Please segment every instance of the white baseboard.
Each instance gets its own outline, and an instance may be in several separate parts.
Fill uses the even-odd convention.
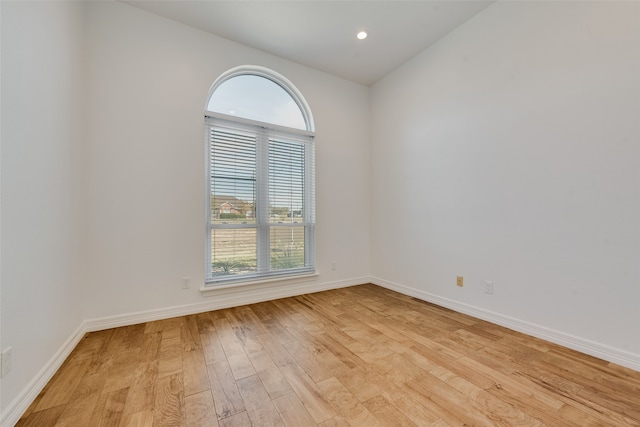
[[[438,296],[424,291],[375,277],[370,277],[370,282],[379,286],[441,306],[477,318],[529,335],[599,358],[640,372],[640,355],[632,353],[579,337],[507,316],[481,308]]]
[[[84,324],[81,324],[63,344],[61,347],[15,399],[10,403],[0,415],[0,426],[5,427],[13,427],[35,399],[44,387],[57,371],[85,334]]]

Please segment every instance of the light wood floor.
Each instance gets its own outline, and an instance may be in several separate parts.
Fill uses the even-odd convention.
[[[260,426],[410,426],[417,425],[498,426],[640,426],[640,373],[371,285],[364,285],[87,334],[19,422],[18,426]]]

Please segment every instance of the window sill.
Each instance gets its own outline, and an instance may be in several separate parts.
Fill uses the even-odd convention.
[[[203,296],[210,296],[219,295],[228,291],[238,290],[241,288],[258,288],[279,286],[294,283],[305,282],[313,280],[318,277],[318,272],[313,273],[291,276],[242,282],[238,282],[224,285],[205,285],[199,289]]]

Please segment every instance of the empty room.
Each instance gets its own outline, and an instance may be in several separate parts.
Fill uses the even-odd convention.
[[[0,366],[0,426],[497,426],[640,426],[640,1],[268,1],[1,1],[0,166]]]

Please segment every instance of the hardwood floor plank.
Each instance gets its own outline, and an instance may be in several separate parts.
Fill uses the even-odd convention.
[[[255,371],[240,341],[234,331],[228,320],[226,319],[217,319],[214,321],[226,358],[236,380],[249,376],[254,375]]]
[[[123,341],[125,333],[119,329],[108,329],[110,330],[100,332],[108,332],[102,335],[103,339],[100,346],[87,369],[87,374],[94,374],[111,368],[114,358],[118,354],[109,350],[115,347],[120,348],[123,346]],[[116,341],[113,336],[117,337],[120,335],[121,339]],[[81,342],[75,350],[79,350]],[[85,335],[85,339],[90,336],[92,335]]]
[[[377,419],[374,415],[335,378],[330,378],[316,384],[337,412],[352,425],[361,426],[384,427],[383,423]]]
[[[544,388],[556,396],[567,405],[574,407],[579,411],[587,413],[591,417],[598,420],[605,425],[640,426],[640,419],[632,416],[628,416],[625,412],[616,412],[616,404],[609,407],[603,407],[598,402],[587,399],[583,397],[584,391],[583,387],[565,379],[558,375],[551,373],[538,371],[538,374],[533,376],[526,374],[530,382]],[[640,404],[638,400],[634,400],[635,403],[630,405],[629,411],[636,412],[637,408]]]
[[[294,362],[286,365],[279,368],[282,373],[296,394],[315,421],[319,423],[329,419],[337,415],[337,413],[317,385],[307,374],[307,373]]]
[[[420,378],[426,375],[427,371],[415,364],[409,359],[397,353],[393,353],[393,354],[382,359],[382,363],[393,367],[393,369],[388,370],[384,377],[389,380],[397,384],[403,384]]]
[[[273,402],[286,427],[295,427],[312,426],[316,424],[311,416],[295,393],[292,392],[274,399]]]
[[[536,385],[517,373],[513,375],[506,375],[470,358],[465,357],[458,359],[457,372],[473,372],[488,379],[493,384],[483,388],[486,390],[498,390],[531,402],[546,411],[556,411],[563,407],[564,403],[553,394],[546,393],[543,388]]]
[[[158,376],[158,370],[159,360],[149,362],[145,362],[138,367],[133,383],[129,391],[129,396],[126,402],[124,410],[124,415],[128,416],[139,412],[143,412],[153,407],[154,403]],[[140,415],[132,419],[138,420],[138,418],[146,420],[146,416]]]
[[[78,386],[74,391],[68,403],[66,404],[65,409],[58,420],[57,425],[67,427],[73,427],[83,425],[88,425],[99,399],[101,392],[106,381],[106,375],[100,373],[93,375],[85,375],[80,382]]]
[[[73,353],[70,358],[66,361],[50,382],[50,386],[39,402],[35,410],[40,411],[54,407],[67,404],[71,399],[73,393],[82,379],[90,363],[90,359],[85,357],[75,358]]]
[[[103,366],[98,372],[108,372],[106,381],[102,391],[105,392],[110,392],[130,387],[133,382],[135,372],[140,362],[139,355],[140,350],[136,348],[132,349],[117,351],[110,358],[111,362],[110,366]]]
[[[140,348],[142,344],[144,335],[145,324],[143,323],[141,324],[137,324],[124,327],[125,333],[122,339],[120,347],[121,350],[128,350],[136,348]]]
[[[562,404],[559,408],[552,410],[546,409],[540,405],[533,399],[529,399],[521,395],[515,394],[501,387],[493,387],[485,390],[485,392],[490,394],[496,398],[516,408],[519,408],[534,418],[539,420],[546,425],[557,427],[584,427],[586,424],[582,421],[576,420],[571,417],[560,416],[565,410],[566,405]]]
[[[253,427],[247,414],[245,411],[239,413],[223,419],[219,421],[219,427]]]
[[[86,334],[85,334],[74,350],[76,352],[82,352],[90,354],[96,354],[105,349],[108,344],[112,339],[114,332],[126,329],[124,328],[113,328]],[[123,331],[124,334],[127,331]]]
[[[144,332],[142,342],[140,346],[138,359],[145,360],[143,361],[149,362],[157,360],[160,351],[160,347],[162,339],[162,335],[160,332],[154,333],[148,333]]]
[[[441,418],[433,409],[433,405],[431,401],[423,395],[407,387],[399,386],[380,377],[375,377],[369,380],[369,381],[380,390],[381,395],[392,404],[418,426],[429,426],[441,420]],[[461,425],[460,421],[456,419],[451,425]]]
[[[270,336],[277,343],[281,345],[285,346],[292,342],[296,341],[296,338],[276,319],[270,319],[265,322],[265,326],[266,332],[257,335],[257,337],[261,342],[264,347],[265,343],[260,337],[263,336]]]
[[[104,405],[100,404],[96,405],[96,409],[88,425],[93,426],[102,427],[117,426],[120,424],[126,400],[129,392],[128,388],[104,394]]]
[[[197,319],[196,315],[191,315],[185,317],[185,324],[181,328],[181,339],[183,347],[183,352],[189,352],[194,350],[198,350],[202,349],[202,344],[198,327]]]
[[[234,308],[227,311],[227,319],[235,335],[247,354],[264,350],[263,346],[255,335],[266,332],[263,328],[254,323],[252,317],[245,314],[241,308]]]
[[[432,376],[428,376],[406,383],[407,387],[415,392],[415,396],[423,396],[427,401],[430,409],[441,419],[449,424],[458,425],[493,426],[491,420],[483,413],[472,407],[471,401],[462,394],[449,385]]]
[[[265,351],[260,351],[262,352],[253,353],[249,356],[253,365],[265,388],[269,394],[269,397],[273,400],[285,395],[291,394],[293,391],[291,387],[273,361]]]
[[[241,320],[242,324],[247,326],[251,329],[253,336],[263,333],[267,332],[267,328],[261,321],[253,310],[253,306],[242,306],[234,308],[234,312],[239,319]]]
[[[153,410],[151,409],[141,411],[124,415],[122,420],[119,427],[153,427]]]
[[[160,351],[159,355],[160,359],[169,359],[180,356],[183,352],[181,335],[180,333],[180,329],[170,329],[172,330],[163,331],[161,334],[161,338]]]
[[[218,423],[212,395],[210,389],[199,393],[190,395],[185,397],[186,427],[218,427]]]
[[[345,313],[345,310],[337,304],[332,302],[327,301],[327,294],[317,293],[319,294],[311,294],[298,296],[296,300],[303,303],[321,316],[326,319],[333,319]]]
[[[283,344],[278,341],[273,334],[269,333],[265,334],[261,334],[257,336],[263,345],[265,350],[269,355],[275,364],[280,367],[288,364],[295,363],[294,358],[289,354],[285,348],[285,345],[287,346],[296,340],[291,341],[287,344]]]
[[[215,328],[212,317],[210,316],[210,312],[206,312],[200,313],[195,314],[197,328],[199,333],[203,334],[210,331],[215,331]]]
[[[139,324],[86,334],[18,422],[18,426],[57,427],[145,426],[230,427],[279,425],[300,427],[371,426],[542,426],[565,427],[640,426],[640,373],[599,359],[410,297],[369,284]]]
[[[336,339],[337,332],[329,329],[326,333],[318,334],[314,337],[318,342],[329,351],[348,368],[355,368],[364,364],[365,362],[355,354]]]
[[[346,420],[342,417],[341,416],[337,416],[333,418],[325,421],[319,424],[317,424],[321,427],[352,427],[352,425]]]
[[[219,337],[217,331],[209,329],[200,333],[201,340],[206,363],[209,364],[219,362],[226,359],[226,355],[225,354]]]
[[[439,367],[430,371],[432,375],[449,385],[458,391],[470,401],[473,408],[477,409],[484,414],[496,425],[517,425],[540,426],[545,424],[538,419],[530,416],[519,410],[508,403],[486,392],[479,387],[469,382],[443,367]]]
[[[299,365],[312,379],[316,383],[331,377],[335,371],[349,370],[349,368],[345,365],[334,355],[322,346],[306,346],[298,342],[294,342],[287,346],[287,350]]]
[[[593,358],[587,360],[586,366],[576,362],[581,362],[580,355],[576,352],[558,351],[554,349],[542,356],[540,360],[552,365],[556,368],[562,368],[557,374],[581,386],[580,397],[600,406],[605,406],[633,418],[640,418],[640,405],[636,406],[629,405],[638,400],[629,397],[638,392],[638,387],[627,388],[625,382],[618,382],[612,386],[602,379],[606,374],[606,365],[601,360]]]
[[[379,390],[368,381],[369,376],[365,368],[358,366],[357,367],[349,370],[344,370],[337,372],[335,376],[345,387],[351,393],[361,402],[364,402],[378,395],[379,395]]]
[[[387,401],[384,397],[378,395],[364,402],[363,403],[364,407],[376,417],[382,424],[386,426],[409,427],[415,426],[417,425],[394,406]]]
[[[211,389],[218,419],[220,420],[236,414],[245,411],[244,404],[240,395],[229,364],[225,361],[221,361],[207,366],[208,370]]]
[[[186,415],[184,411],[184,388],[181,374],[172,374],[174,375],[159,378],[156,390],[153,415],[153,425],[157,426],[176,427],[185,425]]]
[[[64,404],[59,406],[55,407],[33,412],[29,415],[20,419],[16,425],[16,427],[54,427],[65,408]]]
[[[253,426],[275,427],[282,427],[285,425],[257,374],[249,377],[244,378],[237,381],[238,388],[246,407],[246,411]]]
[[[158,378],[164,378],[164,377],[182,373],[183,367],[183,360],[180,354],[169,358],[160,358],[158,366]]]
[[[184,378],[184,388],[185,396],[189,396],[210,389],[210,384],[208,376],[208,372],[206,362],[204,357],[203,350],[199,349],[182,353],[182,371]]]
[[[273,315],[274,315],[273,311],[271,307],[271,301],[265,301],[267,302],[262,302],[251,305],[251,309],[255,314],[259,320],[262,324],[266,324],[273,319]]]

